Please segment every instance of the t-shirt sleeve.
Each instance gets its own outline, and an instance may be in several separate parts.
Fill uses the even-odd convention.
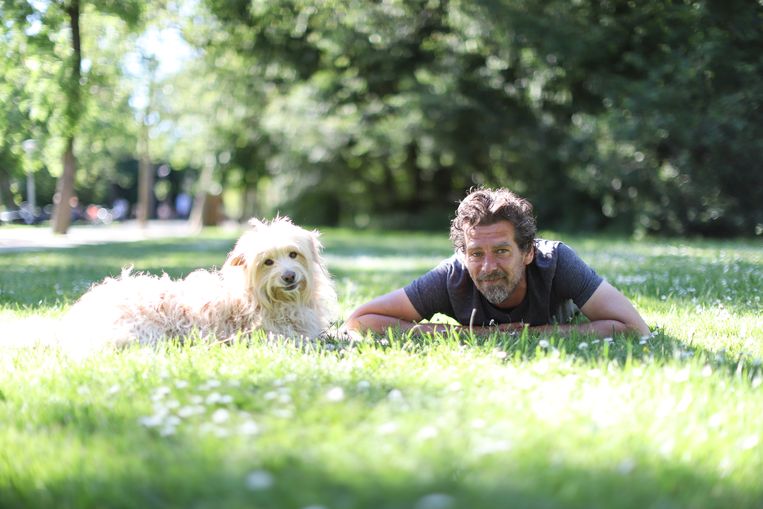
[[[568,246],[560,243],[558,247],[558,262],[553,287],[559,299],[571,299],[579,308],[583,306],[602,282],[603,278],[599,275],[589,266]]]
[[[427,273],[411,282],[411,283],[403,288],[405,292],[417,312],[425,319],[431,318],[434,314],[441,313],[452,316],[453,312],[452,306],[450,302],[447,284],[451,265],[447,259]]]

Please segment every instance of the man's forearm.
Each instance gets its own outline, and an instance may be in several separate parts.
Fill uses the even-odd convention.
[[[415,323],[393,317],[376,314],[366,314],[350,318],[345,325],[346,328],[354,332],[363,333],[369,331],[379,333],[383,333],[390,328],[402,330],[406,331],[414,327]]]
[[[377,333],[384,333],[391,328],[396,330],[407,331],[414,329],[418,332],[445,332],[454,327],[446,324],[422,324],[384,315],[374,314],[367,314],[348,320],[346,327],[350,330],[361,333],[369,331]]]
[[[530,331],[541,332],[557,332],[565,335],[574,332],[585,334],[594,334],[601,338],[610,337],[617,333],[624,333],[637,335],[641,335],[641,331],[617,320],[599,320],[586,323],[578,324],[550,325],[545,325],[529,327]]]
[[[352,331],[362,333],[369,331],[377,333],[384,333],[390,328],[403,331],[413,330],[420,333],[447,332],[454,330],[472,331],[477,334],[486,334],[498,331],[521,330],[524,326],[518,323],[504,324],[499,328],[495,326],[486,327],[480,326],[469,327],[468,325],[458,325],[438,323],[420,323],[408,321],[393,317],[376,314],[366,314],[350,319],[346,324],[346,328]]]
[[[359,316],[348,321],[345,327],[349,330],[359,333],[370,331],[377,333],[384,333],[390,328],[402,331],[414,330],[421,333],[444,332],[455,330],[470,331],[479,335],[494,333],[520,331],[525,328],[524,324],[515,322],[502,324],[495,326],[476,326],[443,324],[429,323],[418,323],[378,314],[369,314]],[[593,334],[599,337],[610,337],[617,333],[641,334],[638,330],[632,328],[621,322],[614,320],[599,320],[587,323],[559,325],[553,324],[527,327],[531,332],[554,333],[565,335],[572,333]]]

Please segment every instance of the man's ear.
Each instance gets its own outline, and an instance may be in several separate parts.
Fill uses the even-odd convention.
[[[531,245],[529,249],[527,251],[523,256],[523,262],[525,265],[529,265],[534,259],[535,249],[533,245]]]

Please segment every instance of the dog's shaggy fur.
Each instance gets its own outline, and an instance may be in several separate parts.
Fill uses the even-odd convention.
[[[316,338],[330,326],[337,300],[331,280],[321,257],[320,234],[297,227],[287,218],[277,218],[271,222],[251,221],[252,229],[241,236],[220,270],[196,270],[181,280],[173,280],[166,275],[133,274],[131,269],[125,269],[119,278],[109,278],[95,285],[72,307],[66,319],[71,330],[66,341],[75,342],[66,346],[90,350],[105,346],[122,346],[132,343],[155,344],[163,339],[193,337],[225,341],[258,330],[277,336],[292,338]]]

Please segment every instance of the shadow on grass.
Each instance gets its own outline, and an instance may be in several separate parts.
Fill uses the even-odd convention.
[[[124,267],[133,266],[136,271],[158,274],[167,273],[170,277],[179,278],[201,267],[209,268],[222,266],[235,239],[186,239],[149,240],[140,242],[116,243],[39,251],[3,253],[0,257],[0,305],[28,308],[50,307],[73,302],[88,289],[90,285],[107,277],[119,275]]]
[[[45,259],[55,263],[75,264],[77,260],[82,259],[100,258],[109,259],[117,257],[128,261],[149,258],[159,255],[178,255],[184,253],[208,253],[223,260],[235,243],[235,238],[227,239],[194,237],[192,238],[178,238],[146,240],[130,242],[118,242],[62,248],[38,249],[26,251],[13,251],[0,254],[0,260],[7,260],[11,264],[23,265],[27,259]]]

